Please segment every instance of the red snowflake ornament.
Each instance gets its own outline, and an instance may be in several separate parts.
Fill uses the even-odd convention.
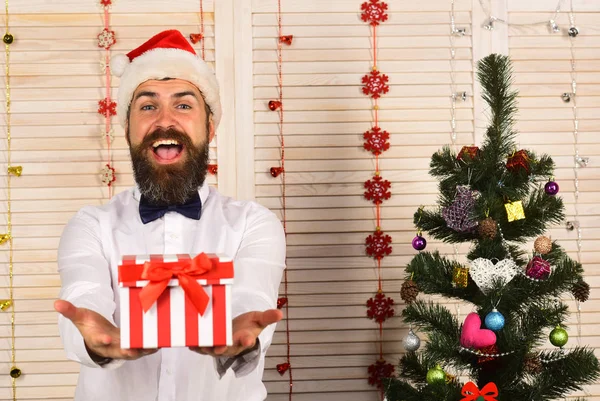
[[[366,304],[368,308],[367,313],[368,318],[374,320],[378,323],[382,323],[388,318],[394,316],[394,309],[391,307],[395,304],[393,298],[387,297],[380,289],[376,295],[368,300]]]
[[[116,42],[115,32],[106,28],[104,28],[102,32],[98,35],[98,47],[107,49],[108,51]]]
[[[100,4],[105,7],[108,7],[112,5],[112,0],[100,0]]]
[[[368,22],[373,26],[377,26],[380,22],[384,22],[388,19],[388,15],[386,11],[388,7],[387,3],[376,0],[369,0],[368,2],[364,2],[361,6],[362,13],[361,16],[362,21]]]
[[[370,235],[366,238],[366,253],[374,258],[379,260],[383,259],[383,257],[391,254],[392,250],[391,244],[392,240],[391,236],[385,235],[383,231],[379,230],[375,230],[374,234]]]
[[[382,388],[382,379],[386,378],[390,378],[393,374],[395,369],[394,365],[388,363],[383,359],[379,359],[376,363],[372,364],[368,367],[368,371],[369,375],[368,381],[371,386],[375,386],[378,388]]]
[[[380,155],[380,154],[389,149],[390,145],[387,141],[389,140],[389,133],[386,131],[382,131],[379,127],[375,126],[369,131],[366,131],[363,136],[365,140],[364,149],[371,152],[376,156]]]
[[[113,185],[111,184],[116,181],[116,172],[114,168],[109,165],[111,164],[106,164],[104,168],[101,171],[101,179],[104,184],[108,186],[109,186]]]
[[[388,180],[383,180],[380,175],[376,174],[371,180],[367,180],[364,185],[365,189],[364,196],[367,200],[372,200],[375,205],[379,205],[385,200],[389,199],[391,196],[391,192],[388,190],[391,188],[391,184]]]
[[[106,98],[100,101],[99,102],[98,113],[102,115],[107,117],[116,115],[116,108],[117,104],[109,98]]]
[[[374,70],[362,77],[362,82],[365,86],[361,89],[365,95],[370,95],[374,99],[378,99],[381,94],[386,94],[389,90],[389,86],[387,83],[389,79],[387,75],[381,74],[378,70]]]

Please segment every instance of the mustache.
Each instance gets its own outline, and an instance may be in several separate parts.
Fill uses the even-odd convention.
[[[189,149],[193,147],[193,144],[190,137],[184,133],[173,128],[165,129],[157,129],[152,132],[145,137],[142,141],[138,147],[143,148],[151,147],[153,143],[158,140],[167,139],[172,139],[176,140],[185,147]]]

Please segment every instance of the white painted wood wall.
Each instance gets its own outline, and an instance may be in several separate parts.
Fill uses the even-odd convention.
[[[294,34],[293,47],[284,48],[284,79],[288,220],[289,285],[292,364],[294,368],[294,401],[374,401],[378,398],[367,382],[366,367],[377,359],[377,326],[366,318],[365,302],[377,288],[373,261],[364,256],[364,237],[374,230],[374,208],[362,198],[362,185],[375,168],[370,154],[362,150],[362,133],[372,125],[371,102],[360,93],[360,78],[371,68],[370,30],[359,18],[361,0],[282,0],[284,34]],[[82,205],[106,203],[107,195],[98,174],[106,156],[100,136],[104,118],[95,112],[104,93],[96,36],[103,26],[101,9],[95,0],[9,0],[9,24],[16,39],[11,48],[13,163],[23,165],[23,176],[13,180],[17,361],[24,374],[18,382],[18,400],[72,400],[79,366],[64,359],[52,306],[60,285],[56,269],[56,248],[64,223]],[[380,102],[381,126],[391,133],[391,149],[382,156],[381,167],[385,178],[393,182],[392,197],[381,209],[385,227],[394,238],[394,254],[384,259],[384,291],[398,301],[397,312],[403,308],[398,292],[403,278],[403,266],[414,256],[412,215],[418,206],[435,204],[437,189],[427,172],[430,155],[450,140],[449,0],[388,0],[390,19],[379,28],[379,69],[390,76],[391,90]],[[214,63],[221,83],[225,115],[210,157],[219,164],[219,177],[209,180],[227,195],[256,200],[280,214],[280,181],[269,176],[268,168],[279,164],[277,115],[267,109],[268,100],[277,97],[276,62],[277,0],[204,0],[207,59]],[[570,89],[569,39],[549,32],[546,25],[519,27],[498,25],[492,33],[481,28],[485,16],[478,0],[456,0],[457,26],[467,27],[468,35],[457,40],[456,89],[473,95],[457,109],[458,146],[480,141],[486,122],[473,73],[474,61],[494,51],[513,56],[516,88],[520,90],[519,144],[553,155],[558,167],[556,173],[569,217],[574,213],[572,110],[559,96]],[[573,0],[580,34],[576,42],[581,154],[590,157],[590,166],[580,170],[580,219],[583,229],[583,261],[592,290],[591,300],[582,305],[581,343],[599,347],[600,269],[600,1]],[[118,37],[114,52],[128,51],[156,32],[174,27],[186,34],[199,31],[198,0],[115,0],[110,22]],[[493,0],[493,15],[518,24],[549,20],[557,4],[555,0]],[[268,359],[265,377],[272,401],[287,400],[288,381],[274,370],[286,355],[284,324],[279,325]],[[133,184],[122,129],[115,124],[114,160],[119,173],[117,192]],[[394,363],[403,351],[400,341],[407,329],[398,317],[384,323],[385,359]],[[10,314],[0,313],[0,371],[8,372],[10,360]],[[549,231],[575,258],[576,234],[560,226]],[[3,280],[0,298],[8,296],[8,252],[3,248],[0,274]],[[0,376],[0,400],[12,400],[9,374]],[[558,24],[568,27],[568,0],[564,0]],[[431,241],[429,248],[452,254],[452,247]],[[570,343],[577,344],[577,318],[573,313]],[[600,384],[588,387],[592,400],[600,400]],[[6,223],[6,202],[0,202],[2,224]],[[2,200],[6,199],[5,172],[2,177]],[[5,162],[6,140],[0,142],[0,151]],[[463,257],[469,247],[463,244],[458,250]],[[4,90],[0,88],[1,105],[4,114]]]

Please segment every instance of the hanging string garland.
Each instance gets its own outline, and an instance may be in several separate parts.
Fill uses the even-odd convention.
[[[378,115],[379,109],[378,99],[389,92],[389,77],[378,70],[377,63],[377,29],[380,23],[387,21],[388,17],[387,11],[388,5],[380,0],[370,0],[361,4],[361,21],[369,23],[372,32],[373,64],[372,70],[362,77],[362,93],[372,99],[374,114],[374,125],[363,134],[364,143],[363,148],[374,155],[376,168],[373,177],[364,183],[364,198],[375,205],[376,217],[376,231],[365,239],[366,255],[375,259],[377,271],[378,287],[375,296],[367,300],[367,317],[375,321],[379,330],[379,359],[368,367],[368,383],[382,390],[382,379],[392,377],[395,367],[383,358],[383,323],[395,313],[393,308],[394,300],[383,293],[381,262],[384,257],[392,253],[392,238],[381,229],[381,204],[391,197],[391,183],[382,177],[379,166],[379,158],[381,154],[389,149],[389,133],[380,127]]]
[[[115,31],[110,29],[110,15],[109,10],[112,5],[112,0],[98,0],[103,10],[103,15],[104,27],[97,37],[99,48],[104,49],[101,59],[101,68],[102,72],[105,76],[105,98],[98,102],[98,113],[104,117],[104,127],[101,135],[102,139],[106,141],[106,146],[107,150],[105,164],[100,171],[101,182],[108,187],[109,195],[110,199],[113,194],[113,184],[117,178],[116,171],[112,163],[112,144],[114,140],[114,132],[111,126],[111,118],[116,115],[116,102],[112,100],[111,93],[110,51],[111,47],[117,43]]]
[[[6,126],[7,148],[6,146],[7,164],[7,186],[6,190],[7,202],[7,232],[1,235],[0,244],[4,245],[8,243],[9,249],[9,261],[8,265],[9,283],[9,299],[0,300],[0,308],[3,312],[10,308],[11,336],[10,335],[11,356],[11,365],[9,373],[11,377],[12,397],[13,401],[17,400],[17,389],[16,380],[21,376],[22,372],[18,367],[16,363],[15,332],[14,286],[14,247],[12,231],[12,211],[11,204],[12,200],[11,195],[12,181],[13,177],[20,177],[23,170],[22,166],[11,166],[11,85],[10,60],[11,46],[14,42],[15,38],[9,31],[9,1],[5,0],[5,33],[3,37],[3,41],[5,45],[5,85]]]
[[[291,46],[293,35],[283,35],[281,9],[281,0],[277,0],[277,19],[278,23],[277,54],[278,87],[279,97],[268,102],[268,108],[274,112],[278,112],[279,118],[280,160],[280,165],[271,167],[269,172],[273,178],[277,178],[281,175],[282,189],[282,221],[285,234],[287,238],[287,219],[286,196],[285,157],[285,146],[283,126],[284,119],[283,84],[282,64],[283,60],[282,53],[283,45]],[[288,270],[284,269],[284,278],[283,276],[284,288],[283,294],[277,299],[277,309],[285,309],[286,352],[286,357],[285,361],[276,365],[276,369],[280,375],[288,374],[289,382],[289,388],[288,392],[289,400],[292,400],[293,388],[293,382],[291,354],[289,316],[288,281]]]

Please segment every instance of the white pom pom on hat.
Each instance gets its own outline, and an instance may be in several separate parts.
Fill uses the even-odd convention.
[[[112,57],[110,64],[111,73],[120,78],[117,105],[117,116],[121,125],[125,127],[128,109],[135,91],[140,84],[151,79],[175,78],[185,80],[197,86],[211,110],[215,129],[218,127],[222,113],[219,91],[219,86],[214,71],[205,61],[198,57],[192,46],[178,30],[167,30],[156,35],[140,46],[127,54],[119,54]]]

